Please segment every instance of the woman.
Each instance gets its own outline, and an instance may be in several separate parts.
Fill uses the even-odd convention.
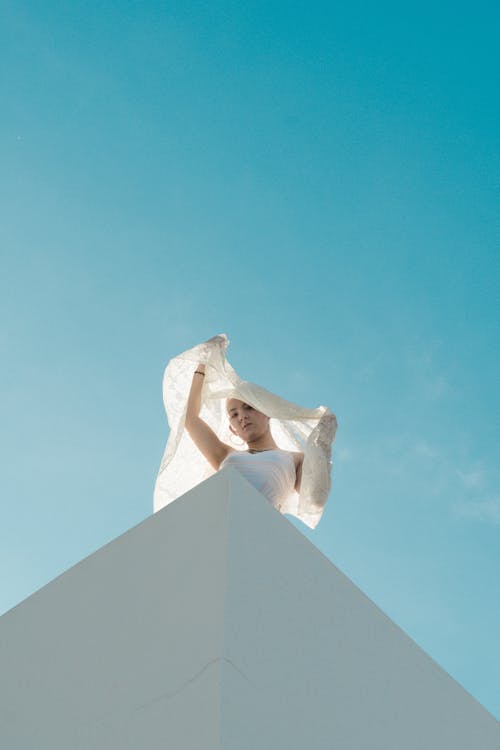
[[[294,491],[299,492],[304,454],[300,452],[290,452],[278,448],[270,429],[270,418],[238,398],[227,399],[226,406],[230,431],[247,445],[247,451],[238,451],[233,447],[221,441],[216,434],[200,416],[202,387],[205,374],[205,364],[199,363],[194,373],[187,405],[185,426],[194,443],[213,468],[217,471],[225,466],[231,465],[235,468],[279,510],[284,500]]]
[[[280,512],[294,515],[313,529],[320,520],[330,487],[331,449],[337,426],[335,417],[324,405],[310,410],[293,404],[252,383],[242,380],[230,365],[225,355],[229,342],[225,335],[219,335],[173,358],[166,367],[163,384],[164,401],[170,428],[170,433],[155,487],[154,508],[158,510],[225,466],[232,465],[263,493]],[[231,444],[235,436],[241,439],[246,450],[237,450]]]

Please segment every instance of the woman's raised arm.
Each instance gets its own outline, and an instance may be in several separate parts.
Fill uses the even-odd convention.
[[[215,470],[219,469],[221,463],[233,449],[221,441],[207,423],[202,420],[199,416],[201,405],[201,396],[206,367],[202,364],[198,364],[194,373],[188,400],[185,426],[191,438],[197,447],[210,464]]]

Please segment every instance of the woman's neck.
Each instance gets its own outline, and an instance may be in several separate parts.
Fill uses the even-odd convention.
[[[257,452],[277,449],[277,445],[271,435],[264,435],[262,437],[247,443],[247,447],[249,451]]]

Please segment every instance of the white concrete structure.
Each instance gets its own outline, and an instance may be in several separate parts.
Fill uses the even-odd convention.
[[[77,565],[0,618],[0,748],[7,750],[363,750],[499,750],[500,726],[490,714],[438,666],[235,471],[227,468]]]

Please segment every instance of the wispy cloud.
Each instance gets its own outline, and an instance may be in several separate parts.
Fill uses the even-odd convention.
[[[441,347],[441,341],[436,340],[428,343],[426,347],[418,346],[409,346],[407,350],[407,361],[421,391],[426,398],[431,401],[436,401],[452,393],[454,389],[448,378],[441,372],[438,364],[436,363],[437,355]]]
[[[500,497],[486,498],[472,500],[463,500],[454,504],[453,509],[456,514],[460,517],[475,521],[496,525],[500,525]]]
[[[425,458],[434,459],[439,457],[439,450],[425,439],[418,439],[414,445],[413,450],[416,455],[420,456]]]
[[[471,490],[478,490],[485,486],[485,472],[484,467],[478,466],[467,471],[457,470],[457,475],[465,488]]]
[[[437,512],[447,512],[453,516],[472,522],[494,525],[500,524],[500,497],[497,491],[497,470],[483,458],[472,458],[464,449],[453,451],[447,443],[429,440],[425,435],[395,434],[390,436],[386,435],[376,445],[366,447],[363,454],[356,453],[356,460],[360,460],[360,456],[372,465],[382,466],[385,474],[395,486],[395,482],[403,482],[405,487],[409,483],[418,496],[432,502]],[[349,461],[349,454],[344,458]]]

